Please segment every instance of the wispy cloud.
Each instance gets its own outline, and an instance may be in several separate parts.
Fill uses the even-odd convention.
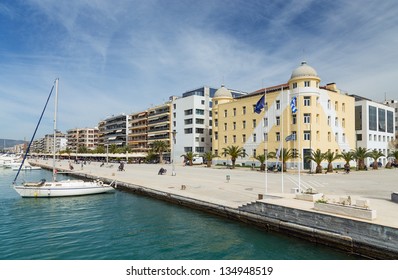
[[[0,5],[1,22],[0,29],[1,44],[0,49],[0,101],[7,108],[0,111],[1,123],[1,132],[5,138],[22,138],[34,123],[54,79],[60,76],[60,125],[63,130],[75,127],[95,126],[99,120],[113,114],[134,112],[165,101],[172,95],[180,95],[186,90],[205,85],[217,87],[224,82],[227,87],[250,92],[262,87],[287,82],[293,69],[297,67],[301,60],[305,60],[316,69],[324,83],[335,82],[344,90],[378,100],[383,100],[385,91],[388,97],[397,99],[395,88],[398,35],[398,3],[394,1],[315,1],[311,0],[269,1],[190,1],[72,0],[68,1],[31,0],[27,1],[9,1]],[[51,121],[48,126],[43,126],[43,134],[51,132]],[[9,31],[16,29],[21,33]]]

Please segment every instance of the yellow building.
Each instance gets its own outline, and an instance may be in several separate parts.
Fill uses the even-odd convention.
[[[302,64],[293,71],[289,80],[286,84],[261,89],[253,93],[234,99],[226,88],[222,86],[215,94],[213,101],[213,151],[221,157],[215,159],[217,163],[228,164],[228,158],[222,156],[223,149],[232,145],[242,147],[248,156],[238,159],[237,163],[250,164],[254,163],[258,165],[258,161],[254,160],[254,156],[268,152],[275,152],[280,149],[297,149],[301,158],[287,163],[288,168],[297,168],[312,169],[316,168],[305,157],[313,151],[319,149],[323,152],[331,151],[337,153],[350,150],[355,148],[354,109],[354,98],[343,93],[332,83],[325,86],[320,86],[320,79],[315,70],[304,61]],[[255,112],[256,105],[265,92],[264,107],[259,114]],[[297,111],[293,114],[291,104],[294,98]],[[335,166],[345,164],[342,160],[334,161]],[[289,136],[291,140],[284,140]]]

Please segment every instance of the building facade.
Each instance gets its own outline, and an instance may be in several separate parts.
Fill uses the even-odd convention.
[[[355,126],[357,146],[371,150],[375,149],[383,153],[385,156],[379,159],[384,166],[387,162],[388,155],[390,152],[390,142],[395,139],[395,128],[394,124],[395,114],[395,109],[383,104],[375,102],[369,99],[355,95],[354,96],[356,101],[355,104]],[[365,162],[368,166],[374,160],[368,157]]]
[[[242,147],[246,153],[245,157],[236,161],[245,164],[259,164],[254,158],[260,154],[274,152],[283,149],[296,149],[301,157],[287,162],[288,168],[314,169],[315,168],[306,156],[318,149],[322,152],[330,151],[337,153],[350,150],[355,148],[355,136],[354,123],[350,120],[354,119],[354,98],[339,91],[334,83],[324,86],[320,86],[320,78],[312,67],[304,62],[293,71],[289,80],[286,84],[261,89],[251,94],[237,98],[233,98],[226,88],[220,88],[213,99],[213,151],[220,156],[215,162],[227,164],[229,159],[222,155],[223,149],[233,145]],[[259,113],[255,113],[256,106],[262,97],[264,97],[264,107]],[[293,112],[291,103],[294,98],[293,106],[297,111]],[[342,165],[343,162],[335,161],[335,165]],[[286,141],[286,136],[290,136],[290,141]]]
[[[130,114],[128,117],[128,145],[131,152],[136,153],[144,153],[148,152],[148,112],[146,111]]]
[[[123,147],[127,146],[128,142],[128,116],[124,114],[119,114],[121,115],[112,116],[105,119],[99,122],[98,126],[99,136],[99,145],[103,146],[107,146],[114,145],[117,147]]]
[[[75,128],[73,129],[69,129],[66,136],[67,140],[67,148],[73,152],[78,152],[80,147],[81,148],[87,149],[89,150],[93,150],[97,147],[98,143],[99,130],[96,128]]]

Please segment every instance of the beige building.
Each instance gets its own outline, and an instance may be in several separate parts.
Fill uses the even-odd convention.
[[[128,144],[132,153],[146,153],[148,150],[148,112],[146,111],[130,114],[128,117]]]
[[[77,152],[80,147],[85,147],[90,150],[94,150],[97,147],[98,141],[99,132],[97,128],[75,128],[73,129],[69,129],[67,132],[67,148],[68,148],[73,152]]]
[[[257,155],[267,152],[275,152],[280,149],[297,149],[302,158],[287,163],[288,168],[303,168],[308,169],[315,168],[305,157],[315,150],[319,149],[323,152],[331,151],[337,153],[355,149],[355,134],[354,121],[355,111],[354,98],[338,90],[334,82],[320,87],[320,78],[312,67],[304,62],[293,71],[289,80],[286,84],[261,89],[251,94],[234,99],[226,87],[221,87],[215,94],[213,101],[213,152],[221,156],[214,161],[227,164],[229,159],[222,156],[223,149],[232,145],[242,147],[248,156],[238,159],[236,163],[249,164],[260,164],[253,158]],[[256,105],[265,93],[264,106],[260,113],[255,113]],[[296,99],[294,104],[297,111],[293,113],[291,105],[292,99]],[[343,165],[342,161],[335,161],[334,166]],[[284,140],[289,136],[291,140]]]

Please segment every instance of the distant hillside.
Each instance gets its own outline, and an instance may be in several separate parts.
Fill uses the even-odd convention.
[[[24,141],[22,140],[3,139],[0,139],[0,150],[3,150],[1,149],[12,147],[16,145],[24,143]]]

